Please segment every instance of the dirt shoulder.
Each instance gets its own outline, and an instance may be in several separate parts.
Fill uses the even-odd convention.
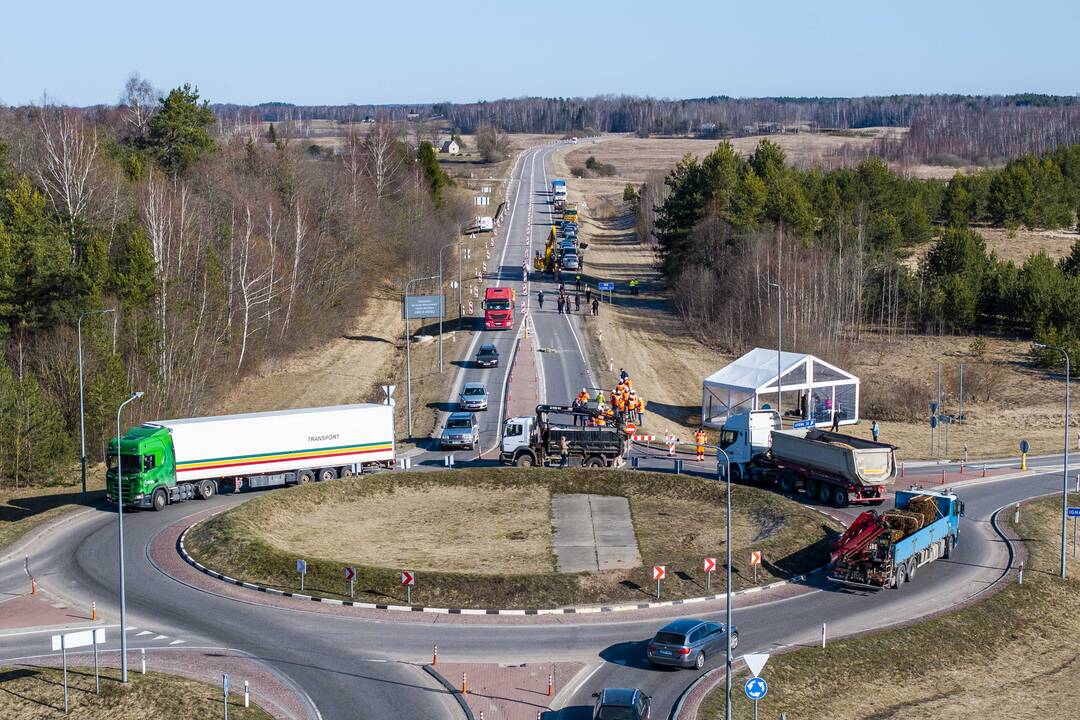
[[[1015,530],[1028,552],[1023,585],[1012,584],[981,602],[924,623],[829,643],[828,648],[803,649],[773,657],[763,673],[771,688],[761,712],[771,718],[785,711],[794,717],[824,717],[842,720],[871,717],[926,719],[951,717],[1038,718],[1054,716],[1080,702],[1080,685],[1074,681],[1080,671],[1080,658],[1075,649],[1080,640],[1080,560],[1069,558],[1068,581],[1058,578],[1057,534],[1060,530],[1060,499],[1048,499],[1027,505]],[[722,686],[708,696],[697,716],[703,720],[724,717]],[[742,701],[733,704],[737,718],[751,718],[753,706]]]
[[[37,527],[68,512],[100,503],[104,498],[104,465],[88,469],[87,496],[84,502],[81,492],[81,483],[16,489],[8,487],[0,488],[0,552]],[[79,472],[75,469],[76,478]]]

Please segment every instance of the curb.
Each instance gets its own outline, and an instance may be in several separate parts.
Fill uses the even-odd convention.
[[[466,720],[475,720],[475,716],[469,707],[462,693],[430,665],[425,664],[421,666],[424,671],[442,685],[455,699],[463,711]]]
[[[482,608],[448,608],[370,603],[334,599],[281,590],[239,580],[218,572],[198,562],[186,552],[185,542],[186,534],[198,525],[200,521],[188,527],[178,538],[178,549],[183,560],[202,573],[231,584],[259,592],[334,605],[368,609],[453,615],[510,616],[593,614],[601,613],[634,611],[694,604],[725,599],[726,592],[691,598],[605,606],[590,605],[552,608],[506,609]],[[802,575],[764,585],[733,592],[732,597],[742,596],[801,582],[823,572],[825,568],[821,567]]]
[[[703,683],[714,675],[719,673],[725,668],[714,668],[701,675],[692,682],[681,692],[674,705],[669,716],[670,720],[679,720],[684,704],[691,694]],[[733,657],[733,666],[735,660]]]

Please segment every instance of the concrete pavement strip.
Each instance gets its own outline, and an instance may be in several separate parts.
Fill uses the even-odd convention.
[[[557,494],[551,498],[554,533],[553,544],[560,572],[575,572],[605,570],[638,567],[641,562],[627,499],[623,497],[580,494]]]

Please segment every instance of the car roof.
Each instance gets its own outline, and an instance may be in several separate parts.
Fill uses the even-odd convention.
[[[606,688],[602,690],[601,699],[601,703],[607,705],[620,705],[631,706],[634,704],[637,694],[641,691],[631,688]]]
[[[448,421],[457,420],[470,420],[475,417],[473,413],[469,412],[453,412],[448,416]]]
[[[661,628],[660,632],[665,632],[680,633],[684,634],[688,633],[704,622],[703,620],[688,618],[681,618],[673,621]]]
[[[486,391],[486,387],[484,383],[480,382],[472,382],[464,384],[463,389],[477,388],[482,389]]]
[[[498,351],[495,345],[491,343],[485,343],[480,346],[479,351]]]

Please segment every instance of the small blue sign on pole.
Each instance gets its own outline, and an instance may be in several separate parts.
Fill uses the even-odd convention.
[[[1030,448],[1029,442],[1025,439],[1021,441],[1019,447],[1021,453],[1025,454],[1029,452]]]
[[[598,289],[601,291],[614,291],[614,282],[598,282]]]
[[[815,421],[812,419],[808,419],[806,420],[801,420],[794,423],[792,427],[795,429],[807,428],[815,426]]]
[[[930,418],[930,424],[931,428],[937,428],[938,426],[938,417],[935,415]]]
[[[938,406],[939,405],[935,402],[930,402],[930,410],[931,414],[937,414]]]
[[[1067,511],[1069,517],[1080,517],[1080,507],[1069,507]]]
[[[761,700],[767,695],[768,689],[767,683],[763,678],[757,677],[752,677],[747,680],[744,685],[744,692],[749,699],[756,702]]]

